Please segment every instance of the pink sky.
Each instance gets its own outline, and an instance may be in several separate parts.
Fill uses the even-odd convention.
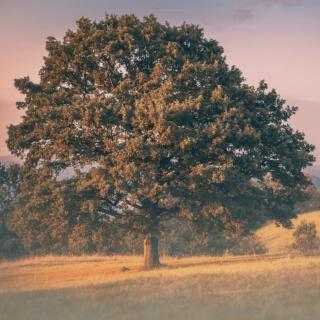
[[[44,47],[46,36],[53,35],[60,39],[67,28],[73,28],[75,20],[82,16],[87,16],[94,19],[102,18],[104,12],[113,13],[136,13],[139,17],[153,13],[163,21],[167,20],[176,25],[185,20],[202,26],[207,36],[218,40],[225,50],[229,64],[234,64],[242,70],[249,84],[256,85],[259,80],[265,79],[270,87],[274,87],[289,104],[299,105],[300,109],[291,123],[296,128],[305,132],[308,141],[316,145],[315,155],[320,158],[320,80],[320,1],[274,0],[211,1],[207,0],[189,1],[133,1],[126,0],[110,1],[94,0],[90,1],[76,0],[63,1],[29,0],[0,0],[0,38],[1,42],[0,63],[0,156],[9,154],[5,144],[7,126],[11,123],[18,123],[20,114],[15,108],[15,103],[20,96],[13,86],[14,78],[29,75],[33,80],[37,80],[37,74],[42,64],[42,58],[45,54]]]

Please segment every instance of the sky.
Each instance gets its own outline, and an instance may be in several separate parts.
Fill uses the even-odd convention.
[[[239,68],[250,85],[257,85],[262,78],[285,99],[288,104],[298,106],[299,110],[291,122],[293,127],[306,133],[306,140],[316,146],[315,155],[320,163],[320,0],[169,0],[89,0],[0,0],[0,157],[10,154],[5,143],[7,137],[7,125],[19,123],[22,113],[15,108],[15,102],[22,98],[13,85],[14,79],[29,75],[33,81],[37,81],[39,70],[43,63],[43,58],[46,54],[44,47],[47,35],[61,39],[67,30],[75,28],[75,21],[83,16],[97,20],[102,19],[105,13],[112,14],[135,13],[139,18],[154,13],[162,22],[167,21],[172,24],[179,25],[184,21],[200,25],[204,30],[206,37],[216,39],[224,48],[228,63]]]

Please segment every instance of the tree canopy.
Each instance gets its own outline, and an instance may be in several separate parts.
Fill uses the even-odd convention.
[[[25,166],[30,175],[46,175],[54,181],[62,170],[71,167],[76,168],[76,190],[82,195],[80,210],[85,213],[94,214],[102,220],[118,217],[133,231],[147,236],[146,248],[153,248],[145,264],[156,265],[159,261],[156,253],[157,241],[163,221],[177,216],[188,219],[197,226],[246,231],[257,221],[265,218],[274,219],[285,225],[294,214],[293,206],[303,195],[302,191],[309,183],[302,170],[314,160],[312,155],[313,147],[305,141],[304,134],[291,128],[288,121],[296,111],[295,107],[287,106],[275,90],[268,91],[267,85],[262,81],[257,88],[247,85],[238,68],[228,66],[222,48],[215,40],[207,39],[199,26],[185,23],[178,27],[158,22],[154,15],[139,20],[135,15],[107,16],[102,21],[94,21],[84,18],[79,20],[75,31],[67,31],[62,41],[49,37],[46,44],[47,54],[40,72],[40,83],[34,83],[27,77],[15,80],[15,85],[25,96],[24,100],[17,103],[17,107],[26,111],[20,124],[9,126],[8,146],[13,153],[25,158]],[[88,165],[88,170],[77,170]]]

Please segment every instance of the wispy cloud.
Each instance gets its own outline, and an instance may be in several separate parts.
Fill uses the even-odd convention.
[[[299,4],[303,2],[307,2],[304,0],[256,0],[255,2],[259,3],[263,5],[279,5],[290,6]]]
[[[287,7],[299,5],[307,1],[303,0],[248,0],[246,1],[241,1],[236,9],[235,13],[234,14],[234,18],[235,20],[240,22],[248,20],[254,17],[255,11],[258,7],[262,7],[281,6]]]
[[[246,21],[252,18],[254,14],[253,13],[253,6],[248,4],[241,4],[236,10],[235,14],[234,15],[234,19],[239,22]]]

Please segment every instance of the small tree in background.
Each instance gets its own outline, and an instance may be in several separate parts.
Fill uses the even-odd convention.
[[[268,252],[268,250],[262,243],[258,237],[254,234],[249,234],[249,235],[235,239],[233,242],[233,246],[231,246],[229,252],[235,255],[251,255],[264,254]]]
[[[102,246],[106,246],[107,236],[106,223],[100,220],[97,214],[90,212],[90,208],[84,210],[86,195],[81,192],[77,192],[75,179],[71,179],[60,181],[55,180],[43,172],[39,175],[33,171],[28,171],[23,173],[23,178],[21,184],[23,191],[16,196],[13,205],[14,212],[10,216],[8,220],[10,227],[19,237],[25,248],[29,253],[36,254],[45,254],[49,253],[60,254],[76,254],[89,253],[100,251]]]
[[[222,47],[214,40],[205,38],[202,28],[185,23],[178,27],[159,23],[153,15],[140,20],[133,15],[107,16],[100,22],[83,18],[79,20],[75,31],[68,31],[61,42],[49,36],[46,46],[48,53],[40,72],[40,83],[34,83],[27,77],[16,80],[15,85],[26,98],[16,104],[26,112],[20,124],[9,127],[8,147],[14,154],[25,158],[25,169],[34,176],[49,175],[46,179],[55,180],[61,171],[69,167],[90,166],[90,171],[78,173],[75,191],[85,198],[79,209],[83,215],[97,215],[97,222],[119,218],[129,230],[144,237],[145,267],[159,266],[158,240],[167,220],[178,217],[206,230],[226,229],[246,232],[258,221],[265,217],[276,220],[287,226],[294,214],[293,205],[300,200],[304,189],[309,182],[301,171],[314,160],[311,153],[314,148],[304,140],[304,134],[293,130],[287,122],[297,109],[287,106],[274,90],[268,91],[264,81],[256,88],[246,85],[239,69],[227,65]],[[39,202],[26,180],[23,191],[31,201]],[[28,219],[35,213],[33,205],[25,205],[22,209]]]
[[[0,258],[7,257],[11,257],[19,255],[24,252],[23,247],[19,239],[15,233],[9,229],[9,224],[10,214],[12,213],[13,209],[12,205],[16,197],[20,191],[20,186],[21,170],[20,166],[16,165],[12,165],[7,167],[1,164],[0,165]]]
[[[308,223],[306,221],[302,221],[298,227],[296,229],[293,234],[295,241],[293,245],[293,248],[301,252],[302,254],[307,255],[316,254],[314,253],[319,253],[320,244],[320,240],[317,235],[316,223],[312,222]]]

